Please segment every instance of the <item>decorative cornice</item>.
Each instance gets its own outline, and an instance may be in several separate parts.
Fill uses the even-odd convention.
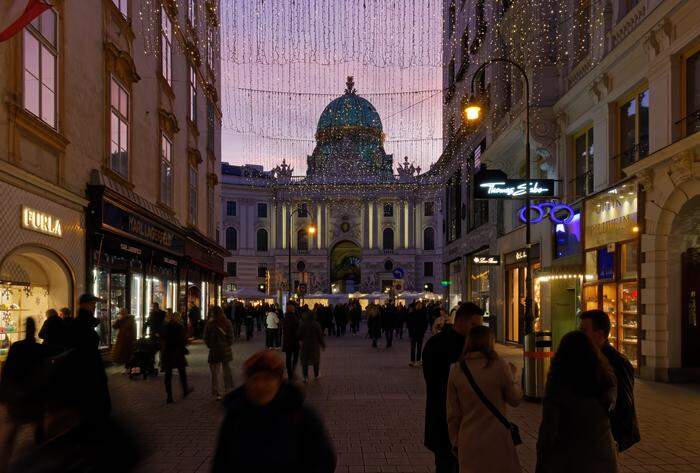
[[[194,148],[188,148],[187,151],[189,164],[193,166],[198,166],[203,162],[200,151],[198,149]]]
[[[604,100],[608,95],[612,88],[612,80],[608,74],[604,73],[594,79],[588,87],[588,91],[595,104],[597,104]]]
[[[638,176],[638,182],[644,192],[650,192],[653,188],[654,172],[650,169],[644,169]]]
[[[162,108],[158,109],[159,116],[160,126],[162,130],[163,130],[171,136],[179,132],[179,128],[177,118],[173,113],[166,110]]]
[[[217,186],[219,183],[218,175],[215,173],[208,173],[208,175],[207,176],[209,185],[213,187]]]
[[[110,41],[106,41],[104,44],[104,48],[106,55],[107,64],[108,68],[114,72],[125,85],[130,85],[139,81],[140,77],[137,72],[135,62],[129,53],[118,48],[119,47]]]
[[[676,182],[688,180],[693,174],[693,163],[695,160],[695,153],[693,149],[688,149],[678,153],[677,155],[672,158],[672,162],[670,166],[670,170],[673,175]]]

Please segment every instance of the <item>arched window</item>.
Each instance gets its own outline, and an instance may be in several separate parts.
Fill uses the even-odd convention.
[[[257,231],[256,238],[256,250],[263,252],[268,251],[268,234],[267,230],[261,228]]]
[[[384,263],[384,270],[388,272],[393,270],[394,266],[393,261],[392,261],[388,259]]]
[[[306,229],[300,229],[297,233],[297,249],[300,251],[308,251],[309,247],[309,243],[308,234]]]
[[[237,250],[237,230],[233,227],[229,227],[226,231],[226,249],[231,250]]]
[[[424,250],[435,250],[434,237],[434,230],[431,226],[424,229],[423,242],[423,246]]]
[[[383,250],[394,250],[394,233],[393,229],[389,228],[385,228],[383,231],[383,239],[382,246]]]

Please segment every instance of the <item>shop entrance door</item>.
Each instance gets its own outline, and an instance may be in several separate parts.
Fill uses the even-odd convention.
[[[700,367],[700,327],[698,322],[700,315],[700,248],[693,248],[682,254],[681,260],[682,266],[682,367]]]

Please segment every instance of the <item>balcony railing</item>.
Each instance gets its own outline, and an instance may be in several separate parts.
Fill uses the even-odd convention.
[[[383,254],[394,254],[394,249],[383,249]]]
[[[676,129],[675,137],[676,136],[679,138],[684,138],[689,136],[700,131],[700,110],[697,110],[693,112],[673,123]]]
[[[649,147],[648,136],[645,136],[640,139],[639,143],[634,144],[626,150],[617,155],[612,158],[612,161],[620,164],[618,166],[620,170],[648,156],[649,152]]]

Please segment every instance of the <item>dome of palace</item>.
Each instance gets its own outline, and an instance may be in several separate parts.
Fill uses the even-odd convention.
[[[317,134],[332,128],[350,126],[368,128],[373,129],[381,133],[382,127],[380,116],[374,106],[367,100],[357,95],[351,77],[348,80],[347,87],[345,94],[335,99],[328,104],[322,113],[319,120],[317,128]]]

